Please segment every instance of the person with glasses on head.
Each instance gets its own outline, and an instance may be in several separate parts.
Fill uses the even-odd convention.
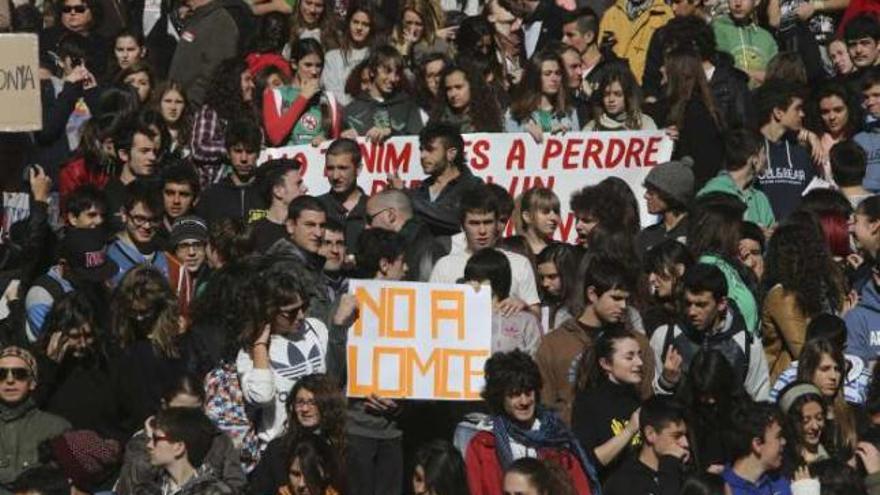
[[[156,247],[155,237],[162,220],[162,203],[156,187],[144,181],[135,181],[126,187],[126,196],[122,214],[124,228],[111,243],[108,249],[107,256],[117,264],[118,270],[112,279],[112,286],[117,286],[127,272],[137,265],[144,264],[154,267],[167,277],[169,272],[168,261],[164,253]]]
[[[182,495],[191,495],[209,493],[217,495],[230,495],[236,492],[234,488],[217,478],[206,460],[217,432],[216,428],[199,408],[173,407],[160,411],[147,425],[147,449],[151,466],[162,469],[159,478],[147,481],[138,487],[137,493],[155,495],[169,494]]]
[[[196,294],[198,286],[208,279],[208,267],[206,261],[206,247],[208,239],[208,227],[204,220],[194,215],[187,215],[177,219],[172,227],[169,239],[169,247],[173,250],[166,253],[169,264],[169,281],[178,298],[181,314],[187,317],[189,307]]]
[[[288,473],[287,456],[300,438],[307,435],[315,435],[331,447],[338,458],[345,449],[346,399],[333,379],[323,374],[313,374],[304,377],[295,384],[287,400],[288,420],[286,432],[283,436],[270,442],[262,456],[260,462],[250,476],[249,480],[251,493],[262,494],[274,494],[288,482]]]
[[[69,423],[61,417],[39,410],[31,396],[38,383],[38,368],[36,360],[31,353],[19,347],[9,346],[0,351],[0,449],[3,453],[3,461],[0,465],[0,485],[4,486],[12,482],[25,470],[39,465],[38,447],[42,442],[58,435],[70,428]]]

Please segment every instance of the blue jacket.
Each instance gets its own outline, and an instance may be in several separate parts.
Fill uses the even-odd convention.
[[[875,361],[880,353],[880,294],[875,284],[871,280],[861,292],[861,297],[858,305],[847,313],[844,318],[847,329],[847,352],[861,357],[867,362]]]
[[[725,482],[731,489],[732,495],[791,495],[790,482],[789,480],[777,473],[766,473],[754,483],[738,476],[733,470],[731,466],[726,466],[721,475]]]
[[[169,275],[169,269],[167,260],[164,253],[160,250],[155,251],[151,260],[147,258],[133,245],[124,241],[120,238],[116,238],[109,246],[106,255],[118,265],[119,269],[117,273],[111,280],[112,286],[116,287],[128,271],[140,264],[146,264],[158,269],[167,279]]]

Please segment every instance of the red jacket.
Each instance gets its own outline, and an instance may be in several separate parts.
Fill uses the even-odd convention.
[[[109,176],[104,170],[94,170],[86,164],[84,156],[76,156],[67,163],[63,165],[59,173],[59,182],[58,186],[61,204],[63,206],[68,195],[81,186],[87,184],[93,185],[99,189],[103,189],[109,181]]]
[[[481,431],[474,436],[469,443],[465,457],[468,482],[470,495],[503,495],[503,470],[495,450],[495,437],[491,432]],[[547,448],[538,450],[538,457],[542,460],[551,460],[564,468],[568,473],[576,491],[580,495],[591,495],[590,483],[588,478],[575,455],[567,450],[559,450]]]

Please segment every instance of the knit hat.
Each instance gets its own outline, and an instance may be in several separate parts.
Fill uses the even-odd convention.
[[[91,493],[98,491],[115,473],[116,469],[120,463],[122,450],[120,444],[115,440],[101,438],[95,431],[85,430],[70,430],[50,440],[50,446],[53,458],[61,468],[65,475],[72,480],[72,484],[78,489]]]
[[[208,230],[207,225],[203,219],[197,216],[191,215],[187,215],[179,218],[173,223],[169,237],[170,245],[175,247],[183,241],[194,240],[205,242],[208,240]]]
[[[20,359],[25,362],[25,366],[29,369],[34,382],[37,382],[38,372],[37,361],[31,353],[23,348],[16,346],[7,346],[0,351],[0,359],[8,357],[15,357]]]
[[[651,170],[644,181],[645,186],[651,186],[666,194],[683,205],[687,205],[694,196],[695,179],[692,169],[694,163],[692,157],[686,156],[677,161],[666,162],[655,166]]]

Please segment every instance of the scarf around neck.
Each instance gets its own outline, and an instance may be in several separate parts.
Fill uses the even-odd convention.
[[[497,454],[503,470],[507,469],[514,461],[513,454],[510,444],[513,441],[539,451],[543,449],[568,450],[576,457],[590,482],[592,495],[601,495],[601,490],[596,469],[589,460],[585,452],[570,430],[565,426],[556,414],[542,407],[537,407],[536,418],[540,424],[540,428],[536,430],[527,430],[510,420],[507,415],[502,414],[492,417],[493,432]]]

